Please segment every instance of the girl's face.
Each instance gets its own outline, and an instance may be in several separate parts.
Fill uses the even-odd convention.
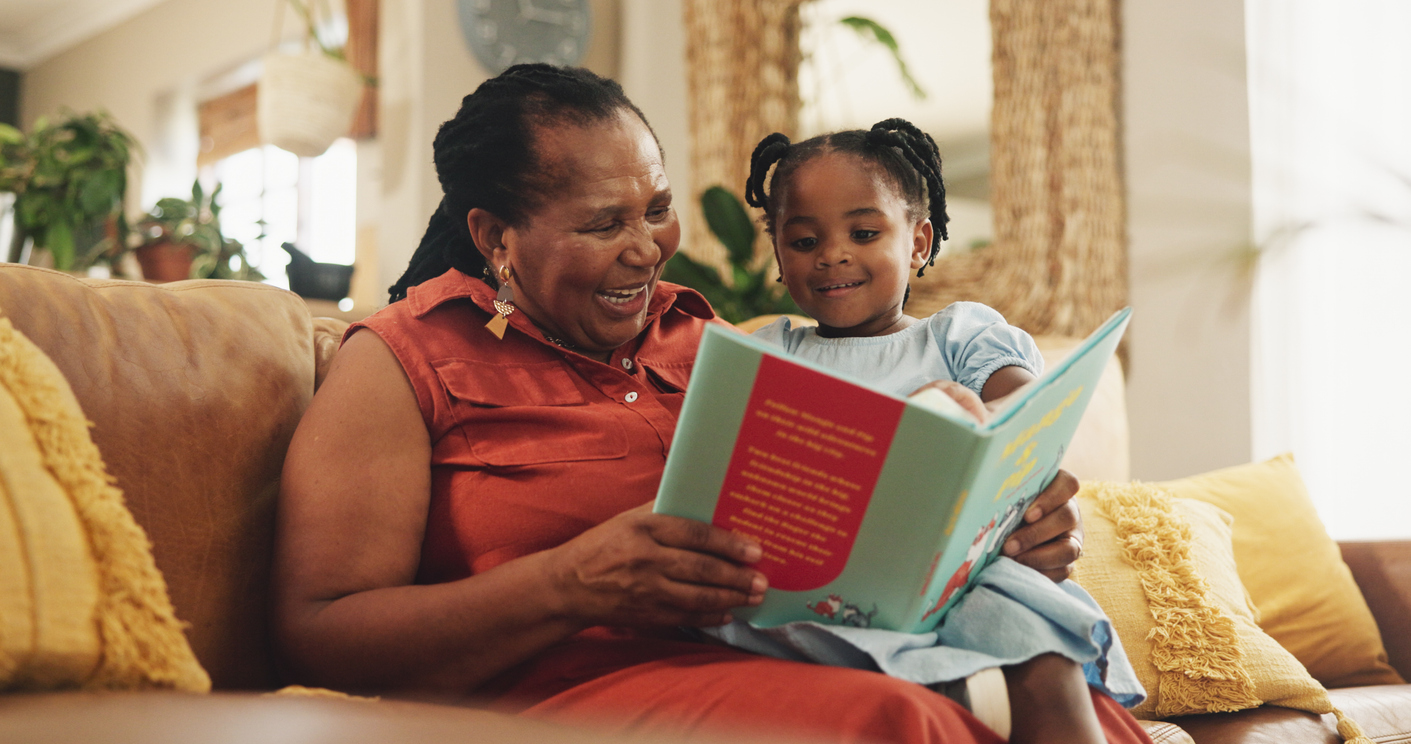
[[[819,322],[819,335],[830,337],[878,336],[898,331],[910,323],[901,310],[910,274],[923,266],[930,253],[932,227],[929,219],[914,223],[907,218],[906,202],[876,166],[847,153],[824,153],[800,165],[777,196],[775,252],[787,290],[802,310]]]

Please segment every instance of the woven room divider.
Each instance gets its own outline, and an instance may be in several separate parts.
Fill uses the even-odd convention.
[[[957,300],[975,300],[998,308],[1009,321],[1035,334],[1085,335],[1128,301],[1124,190],[1122,182],[1118,106],[1120,102],[1120,0],[991,0],[994,94],[991,130],[991,192],[996,241],[986,248],[944,255],[914,283],[908,313],[922,318]],[[797,128],[799,0],[685,0],[692,151],[691,209],[705,188],[721,183],[740,196],[753,143],[773,130],[794,136]],[[685,243],[694,258],[716,264],[724,252],[699,218]]]

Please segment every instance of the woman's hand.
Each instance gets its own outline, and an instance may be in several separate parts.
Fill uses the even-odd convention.
[[[1059,470],[1052,482],[1039,495],[1024,516],[1025,525],[1016,530],[1004,544],[1003,554],[1038,571],[1056,582],[1066,579],[1071,573],[1073,564],[1082,554],[1083,531],[1079,509],[1073,498],[1078,489],[1078,480],[1067,471]]]
[[[560,594],[556,602],[562,612],[584,626],[605,625],[632,626],[714,626],[731,622],[731,608],[760,604],[768,584],[762,573],[747,566],[761,559],[761,546],[745,538],[703,522],[652,513],[648,504],[611,518],[552,551],[550,581]]]

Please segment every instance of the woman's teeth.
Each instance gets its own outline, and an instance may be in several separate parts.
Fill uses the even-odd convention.
[[[625,304],[636,298],[645,288],[644,287],[633,290],[603,290],[599,292],[607,301],[613,304]]]

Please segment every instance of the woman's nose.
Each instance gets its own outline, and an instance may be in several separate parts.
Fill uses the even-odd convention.
[[[661,260],[662,250],[657,243],[652,226],[645,220],[641,220],[632,225],[627,232],[627,237],[629,244],[622,254],[621,260],[628,265],[648,267],[654,266]]]

